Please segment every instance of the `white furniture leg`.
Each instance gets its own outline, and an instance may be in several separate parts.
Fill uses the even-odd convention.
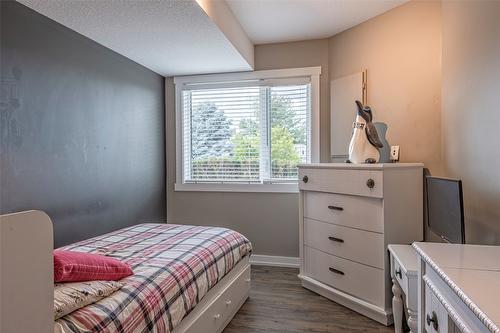
[[[400,333],[403,329],[399,324],[407,323],[404,328],[409,328],[412,333],[417,333],[418,329],[417,313],[418,301],[418,277],[417,256],[411,245],[398,245],[392,244],[388,246],[390,254],[391,266],[391,276],[393,285],[392,289],[394,297],[392,302],[393,306],[394,321],[398,320],[398,325],[394,325],[396,333]],[[402,321],[403,314],[406,314],[406,322]],[[403,306],[401,310],[401,302]]]
[[[398,283],[395,279],[392,279],[393,286],[392,287],[393,296],[392,300],[393,316],[395,331],[395,333],[403,333],[403,308],[402,291]]]
[[[408,321],[407,319],[408,326],[410,329],[410,333],[417,333],[418,329],[418,318],[417,320],[418,313],[416,309],[412,309],[408,308]]]

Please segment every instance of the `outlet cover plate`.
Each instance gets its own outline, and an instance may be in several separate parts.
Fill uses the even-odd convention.
[[[391,146],[391,150],[390,157],[391,161],[399,161],[400,147],[401,146]]]

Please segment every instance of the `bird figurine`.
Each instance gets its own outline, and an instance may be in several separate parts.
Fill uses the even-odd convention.
[[[383,147],[383,145],[379,137],[376,129],[372,121],[372,112],[370,106],[364,106],[360,101],[356,101],[357,109],[357,115],[354,123],[353,124],[353,133],[349,147],[349,158],[348,162],[356,164],[371,163],[377,163],[380,159],[380,154],[379,149]]]

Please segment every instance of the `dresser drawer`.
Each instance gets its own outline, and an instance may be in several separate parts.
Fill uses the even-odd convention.
[[[300,190],[319,191],[372,197],[383,198],[383,175],[382,171],[363,170],[350,170],[340,169],[333,171],[330,169],[315,169],[299,168],[299,186]]]
[[[408,295],[408,277],[401,265],[392,255],[391,257],[391,277],[397,280],[398,283],[401,288],[406,295]]]
[[[424,319],[425,331],[429,333],[436,333],[449,332],[448,328],[449,324],[448,314],[446,310],[437,297],[431,289],[428,284],[425,284],[425,310]]]
[[[383,235],[379,233],[365,231],[331,224],[314,220],[305,219],[304,224],[304,241],[307,246],[332,254],[336,256],[383,269],[384,265],[384,242]]]
[[[344,226],[382,233],[383,233],[383,210],[382,199],[363,197],[317,192],[304,192],[304,217],[318,220]]]
[[[305,249],[305,269],[306,275],[332,287],[351,295],[355,296],[377,306],[384,307],[385,296],[384,291],[384,271],[379,269],[368,266],[337,257],[306,246]]]

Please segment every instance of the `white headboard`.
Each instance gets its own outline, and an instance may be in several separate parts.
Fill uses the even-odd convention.
[[[32,332],[48,333],[53,331],[54,327],[53,304],[54,299],[53,288],[53,229],[51,220],[43,211],[27,211],[0,216],[0,332],[5,333]]]

